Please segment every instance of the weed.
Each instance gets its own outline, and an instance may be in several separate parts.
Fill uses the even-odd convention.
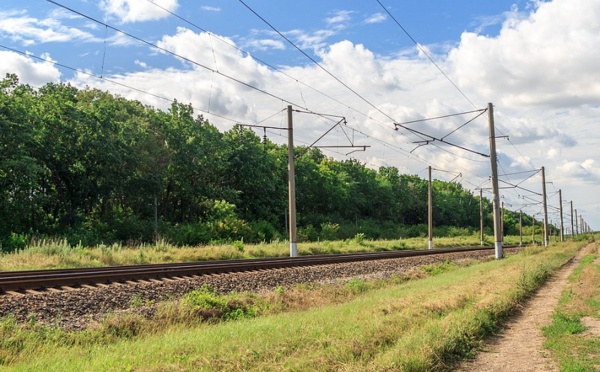
[[[365,234],[363,233],[358,233],[353,237],[354,243],[355,243],[362,246],[365,245]]]
[[[423,271],[432,276],[437,275],[456,269],[458,266],[457,264],[449,260],[445,260],[444,262],[437,264],[428,265],[420,266],[419,268]]]
[[[365,292],[369,289],[369,285],[366,281],[359,279],[351,279],[344,284],[344,287],[351,290],[351,292],[356,293],[361,293]]]
[[[254,317],[260,312],[260,308],[255,302],[256,300],[248,295],[242,296],[232,292],[228,295],[221,295],[217,293],[209,287],[205,285],[203,287],[187,294],[183,299],[183,303],[191,307],[197,317],[204,320],[232,320],[244,318]]]
[[[237,249],[239,251],[237,252],[243,253],[245,248],[243,240],[237,240],[232,242],[233,247]]]
[[[133,308],[139,308],[143,306],[144,304],[144,300],[138,295],[136,295],[132,297],[130,301],[130,306]]]
[[[566,335],[570,335],[580,333],[586,330],[586,328],[580,321],[580,317],[570,314],[566,314],[560,311],[556,311],[553,315],[553,320],[552,324],[543,328],[543,332],[546,337],[557,337]]]

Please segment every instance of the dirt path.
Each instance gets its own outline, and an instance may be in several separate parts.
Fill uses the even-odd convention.
[[[484,348],[485,352],[479,352],[474,360],[465,362],[458,367],[457,371],[467,372],[496,371],[522,372],[529,371],[558,371],[557,366],[543,346],[545,339],[541,332],[543,326],[551,323],[551,316],[557,304],[568,277],[579,260],[584,255],[585,247],[577,253],[574,259],[562,267],[546,284],[541,287],[525,306],[519,314],[506,324],[502,333],[489,339]]]

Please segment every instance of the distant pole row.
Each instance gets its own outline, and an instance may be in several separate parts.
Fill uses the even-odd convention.
[[[494,246],[496,259],[503,259],[503,237],[504,203],[500,203],[499,185],[497,165],[496,140],[493,109],[492,103],[488,103],[489,138],[491,167],[493,222],[494,226]],[[289,214],[288,219],[289,223],[290,257],[297,257],[296,197],[295,184],[294,155],[292,106],[287,106],[288,118],[288,171],[289,203],[288,208]],[[433,202],[432,179],[432,167],[428,166],[428,249],[433,249]],[[543,226],[543,246],[549,246],[549,236],[547,202],[545,167],[541,167],[542,182]],[[581,215],[578,216],[577,209],[572,208],[574,203],[570,200],[571,220],[571,236],[575,237],[581,233],[588,233],[592,231]],[[480,188],[480,237],[481,245],[484,246],[484,223],[483,190]],[[564,226],[563,211],[562,190],[558,190],[559,200],[560,226],[560,242],[564,241]],[[522,210],[519,210],[519,245],[523,245],[523,217]],[[532,226],[532,242],[534,242],[535,232],[535,217]]]

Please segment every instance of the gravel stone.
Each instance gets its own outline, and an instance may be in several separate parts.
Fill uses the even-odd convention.
[[[441,263],[447,260],[457,262],[467,260],[489,260],[494,258],[489,251],[476,251],[401,258],[288,268],[247,272],[208,275],[182,280],[165,280],[158,282],[137,282],[133,284],[114,283],[106,287],[80,288],[58,292],[44,291],[34,294],[26,293],[21,296],[0,295],[0,318],[13,315],[18,322],[25,322],[32,319],[39,323],[49,325],[53,324],[69,329],[81,329],[92,323],[100,321],[109,313],[133,310],[146,316],[154,314],[153,304],[162,301],[181,298],[185,294],[206,285],[220,293],[239,292],[256,292],[273,291],[277,286],[289,287],[301,283],[341,284],[353,278],[368,279],[379,279],[406,274],[420,266]],[[506,253],[516,252],[521,248],[505,248]]]

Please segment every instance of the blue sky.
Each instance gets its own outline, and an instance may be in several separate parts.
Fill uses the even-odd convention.
[[[299,108],[347,117],[346,133],[336,127],[323,141],[335,145],[347,144],[349,136],[358,145],[370,145],[369,151],[352,153],[324,150],[327,155],[342,159],[353,157],[374,168],[390,164],[405,172],[425,176],[424,170],[429,164],[440,170],[433,177],[449,180],[461,172],[460,182],[467,188],[489,187],[490,160],[439,142],[417,148],[419,137],[405,130],[394,131],[394,123],[484,108],[489,101],[494,103],[498,133],[511,139],[499,141],[500,169],[504,181],[541,192],[540,175],[511,175],[517,172],[532,172],[544,165],[549,183],[549,205],[558,206],[557,191],[562,188],[564,201],[571,201],[594,227],[600,224],[600,197],[596,191],[600,176],[596,122],[600,109],[600,72],[597,65],[600,42],[600,0],[507,1],[503,0],[403,1],[324,1],[280,2],[251,0],[237,1],[141,0],[55,1],[65,6],[109,25],[110,29],[45,0],[3,1],[0,5],[0,44],[15,51],[0,48],[0,73],[16,72],[22,81],[36,86],[61,81],[80,87],[94,87],[165,109],[172,98],[190,104],[220,129],[229,130],[235,122],[254,123],[267,119],[269,125],[285,125],[281,110],[290,103]],[[481,153],[488,153],[487,122],[484,115],[448,137],[448,141]],[[297,144],[311,143],[333,125],[329,120],[298,113],[295,118]],[[474,114],[415,124],[415,128],[438,139],[473,118]],[[528,213],[540,213],[541,205],[526,206],[524,196],[540,200],[539,196],[518,188],[503,190],[504,201],[511,210],[522,208]],[[320,65],[315,65],[248,9],[249,6]],[[113,30],[119,29],[161,47],[162,52]],[[387,14],[387,10],[418,41],[419,48]],[[285,143],[282,133],[274,130],[268,136],[276,142]],[[58,66],[51,61],[85,72],[76,72]],[[552,211],[550,220],[557,223],[559,217]]]

